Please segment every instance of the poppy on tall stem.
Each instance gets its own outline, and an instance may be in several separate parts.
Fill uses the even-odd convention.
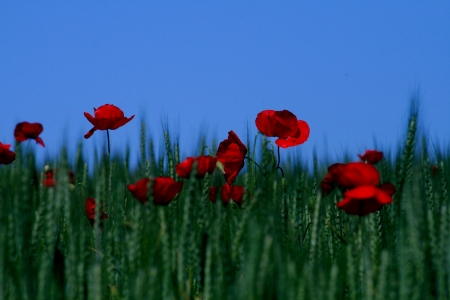
[[[38,136],[43,132],[43,128],[42,124],[38,123],[21,122],[16,125],[14,132],[14,136],[17,142],[21,143],[22,142],[29,139],[33,139],[39,144],[44,147],[45,147],[43,140]]]
[[[383,152],[375,150],[368,150],[362,155],[358,154],[358,155],[361,160],[362,161],[372,165],[377,163],[382,160],[383,156]]]
[[[134,115],[129,118],[125,117],[123,111],[117,107],[111,104],[106,104],[94,109],[94,117],[88,113],[84,111],[84,116],[95,126],[87,132],[84,136],[85,140],[86,139],[90,138],[96,130],[106,130],[107,134],[108,146],[108,153],[110,153],[110,145],[109,130],[115,130],[120,127],[124,125],[133,119]]]
[[[298,120],[296,116],[291,112],[287,110],[278,111],[270,110],[264,110],[259,113],[255,121],[256,126],[260,132],[269,137],[279,137],[275,142],[278,146],[277,151],[278,160],[276,168],[280,170],[282,174],[284,178],[284,172],[280,165],[280,148],[287,148],[299,145],[303,143],[308,139],[310,132],[309,124],[302,120]]]

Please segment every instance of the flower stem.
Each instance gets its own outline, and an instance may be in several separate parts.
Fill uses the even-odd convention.
[[[107,133],[108,147],[108,154],[110,154],[110,142],[109,131],[110,130],[106,129]]]
[[[255,164],[258,168],[260,167],[252,158],[245,156],[245,158],[249,160]]]
[[[282,178],[284,178],[284,172],[282,168],[280,166],[280,148],[278,145],[277,150],[278,160],[277,164],[276,169],[279,169],[280,170],[282,174]]]

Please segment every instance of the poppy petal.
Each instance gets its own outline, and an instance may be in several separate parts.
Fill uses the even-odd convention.
[[[90,114],[86,112],[84,112],[84,115],[92,125],[96,126],[96,119]]]
[[[129,118],[124,117],[110,128],[112,130],[114,130],[126,124],[131,121],[134,117],[134,115]]]
[[[86,139],[90,138],[97,129],[98,128],[94,127],[88,131],[84,136],[85,140]]]

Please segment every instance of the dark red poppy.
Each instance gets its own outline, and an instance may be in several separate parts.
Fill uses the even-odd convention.
[[[94,107],[94,113],[95,117],[86,112],[84,112],[85,117],[95,126],[83,136],[86,139],[90,138],[96,130],[114,130],[124,125],[133,119],[134,115],[129,118],[125,118],[123,111],[117,107],[111,104],[105,104],[96,109]]]
[[[381,209],[383,205],[391,204],[392,200],[392,196],[395,192],[395,188],[391,183],[387,183],[379,187],[373,186],[372,185],[366,186],[360,186],[345,192],[344,195],[344,199],[337,204],[338,208],[343,209],[346,213],[356,215],[363,216],[377,211]]]
[[[260,132],[269,137],[277,137],[286,139],[296,134],[298,126],[297,123],[297,118],[294,114],[287,110],[278,111],[270,110],[264,110],[258,114],[256,120],[255,119],[256,126]]]
[[[382,152],[375,150],[368,150],[362,155],[358,155],[362,161],[367,163],[370,164],[375,164],[379,162],[383,157],[383,152]]]
[[[11,164],[15,159],[15,153],[9,150],[11,145],[7,144],[2,144],[0,141],[0,164],[5,164],[3,165]]]
[[[213,186],[211,188],[210,186],[209,197],[208,195],[210,202],[215,203],[216,196],[218,189],[217,187]]]
[[[87,217],[91,223],[92,226],[95,218],[95,214],[96,200],[93,198],[86,198],[85,209],[85,213]],[[109,216],[100,209],[101,216],[100,217],[101,220],[107,219]]]
[[[45,146],[43,141],[39,136],[43,131],[43,126],[39,123],[38,123],[21,122],[16,125],[14,132],[14,136],[17,142],[21,142],[30,139],[34,139],[39,144],[44,147]]]
[[[152,194],[154,203],[161,205],[168,205],[173,199],[181,190],[183,186],[183,182],[177,182],[173,179],[169,177],[156,177],[153,181],[153,192]],[[139,201],[144,204],[148,202],[147,196],[148,188],[151,178],[145,178],[140,180],[135,184],[129,184],[127,187],[134,197]]]
[[[240,186],[232,186],[227,183],[221,187],[221,196],[222,200],[225,205],[229,203],[230,199],[232,200],[240,206],[243,202],[244,187]],[[216,197],[216,196],[218,189],[217,187],[210,187],[209,200],[213,203],[215,203]]]
[[[230,200],[231,199],[232,200],[240,206],[243,202],[243,198],[244,190],[243,186],[232,186],[227,183],[226,184],[222,186],[221,195],[223,201],[226,205]]]
[[[337,186],[343,189],[351,189],[356,187],[369,185],[371,186],[375,186],[379,183],[380,177],[378,172],[376,168],[372,165],[361,162],[351,162],[353,163],[342,164],[338,164],[332,169],[331,174],[333,181]]]
[[[47,165],[45,169],[44,167],[45,173],[44,175],[45,177],[43,181],[43,186],[46,187],[54,187],[55,185],[54,175],[54,171],[53,169],[49,169]],[[72,186],[74,183],[74,173],[71,171],[69,171],[68,174],[69,180],[69,182]],[[58,169],[55,171],[58,172]]]
[[[223,165],[224,177],[228,184],[232,183],[240,171],[244,166],[244,159],[247,152],[247,148],[233,131],[228,132],[228,138],[220,143],[216,155],[217,160]]]
[[[308,138],[310,133],[310,129],[308,124],[304,121],[300,120],[297,121],[298,126],[297,131],[292,135],[285,139],[286,138],[278,138],[275,142],[279,147],[286,148],[299,145],[304,143]]]
[[[189,157],[185,160],[179,164],[175,166],[177,175],[183,178],[189,178],[191,172],[192,172],[193,165],[196,161],[197,165],[197,169],[196,178],[203,178],[206,173],[212,174],[216,167],[216,159],[212,156],[207,156],[203,155],[198,157]]]
[[[432,165],[434,166],[431,166],[431,171],[433,176],[436,177],[438,175],[439,171],[438,167],[436,165]]]
[[[322,190],[322,194],[324,197],[330,194],[333,189],[334,189],[335,183],[333,179],[333,171],[338,165],[342,165],[340,163],[336,163],[331,165],[328,167],[328,173],[325,177],[320,184],[321,190]]]
[[[55,183],[53,175],[53,170],[50,170],[44,174],[45,176],[44,180],[43,181],[43,186],[48,187],[54,187]]]

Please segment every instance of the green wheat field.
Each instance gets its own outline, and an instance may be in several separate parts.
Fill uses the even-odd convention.
[[[275,167],[277,158],[270,141],[259,134],[257,139],[243,142],[259,167],[247,159],[235,182],[244,187],[244,202],[242,207],[231,201],[226,207],[221,201],[209,202],[209,187],[224,185],[223,175],[218,170],[204,178],[178,179],[174,166],[180,162],[179,147],[168,131],[161,133],[165,141],[165,149],[159,157],[155,155],[153,140],[147,137],[144,123],[140,134],[140,158],[136,168],[129,167],[129,154],[124,157],[97,152],[92,167],[87,164],[80,144],[75,156],[71,157],[65,148],[47,164],[55,171],[55,187],[45,187],[42,183],[45,177],[44,169],[37,166],[34,148],[15,144],[16,160],[10,165],[0,166],[0,299],[284,299],[450,299],[450,198],[447,191],[450,167],[450,155],[441,149],[430,151],[427,139],[417,136],[418,110],[412,109],[405,127],[406,133],[395,155],[385,154],[385,158],[376,165],[383,182],[392,182],[396,188],[392,203],[375,212],[363,217],[347,214],[335,206],[343,197],[337,189],[325,198],[321,194],[320,183],[327,173],[327,166],[312,155],[314,169],[310,170],[301,162],[282,154],[281,165],[284,170],[284,180]],[[184,182],[183,189],[168,206],[158,206],[151,202],[143,205],[132,196],[126,186],[144,177],[153,177],[165,175]],[[97,201],[94,227],[85,215],[86,197],[93,197]],[[69,183],[68,171],[74,171],[74,184]],[[100,207],[110,217],[101,221]],[[203,153],[204,143],[198,145],[198,156]],[[207,145],[214,154],[216,145]],[[357,157],[357,153],[348,153],[348,157]]]

